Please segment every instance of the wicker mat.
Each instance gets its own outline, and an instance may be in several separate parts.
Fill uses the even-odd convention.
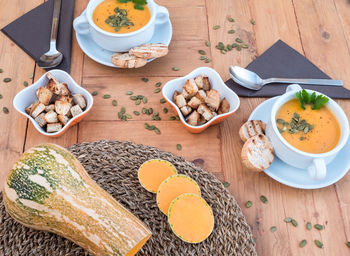
[[[218,256],[227,255],[256,255],[255,246],[250,228],[245,219],[240,208],[235,200],[223,186],[221,182],[214,176],[182,158],[169,153],[160,151],[156,148],[127,142],[109,141],[96,142],[73,145],[68,149],[77,157],[94,180],[117,200],[148,225],[152,232],[152,236],[137,255],[145,255],[150,256],[167,255],[171,256],[184,255]],[[167,160],[174,164],[179,172],[193,178],[201,187],[202,195],[212,208],[215,218],[215,226],[212,233],[204,242],[197,244],[186,243],[177,238],[170,229],[165,215],[161,213],[157,207],[154,194],[148,192],[140,186],[137,177],[137,170],[142,163],[153,158],[159,158]],[[81,248],[68,240],[48,232],[38,231],[27,228],[15,222],[5,211],[0,192],[0,256],[57,256],[90,255]]]

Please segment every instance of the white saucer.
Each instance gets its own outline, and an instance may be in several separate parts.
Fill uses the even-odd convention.
[[[331,163],[327,165],[327,174],[325,178],[321,180],[312,180],[307,171],[307,170],[295,168],[285,163],[275,156],[275,158],[271,166],[264,171],[267,175],[283,184],[296,188],[305,189],[316,189],[325,187],[333,184],[339,180],[347,173],[350,168],[350,138],[344,147],[341,151],[340,151],[335,159]],[[249,118],[249,120],[261,120],[267,123],[269,118],[269,113],[271,113],[272,106],[275,101],[278,97],[274,97],[261,103],[252,113]]]
[[[76,33],[77,42],[84,53],[92,59],[97,62],[104,65],[112,67],[117,68],[111,61],[111,56],[115,53],[102,48],[95,43],[90,34],[80,34]],[[172,25],[170,19],[168,21],[162,24],[155,25],[155,30],[154,34],[152,38],[148,43],[160,43],[168,45],[170,44],[172,36]],[[147,61],[150,62],[155,59],[151,59]]]

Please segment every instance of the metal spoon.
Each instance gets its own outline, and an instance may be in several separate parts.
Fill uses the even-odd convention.
[[[243,68],[236,66],[231,66],[229,69],[230,75],[233,80],[244,87],[254,90],[259,90],[265,85],[271,83],[290,83],[288,84],[296,83],[301,84],[320,85],[339,86],[343,86],[343,82],[341,80],[321,79],[299,79],[277,78],[261,79],[257,74],[253,72]]]
[[[37,63],[38,63],[39,67],[44,68],[52,68],[57,66],[62,62],[63,58],[63,54],[57,50],[56,46],[56,42],[58,29],[59,21],[61,6],[61,0],[54,0],[54,5],[52,23],[51,34],[50,43],[50,47],[49,51],[42,55]]]

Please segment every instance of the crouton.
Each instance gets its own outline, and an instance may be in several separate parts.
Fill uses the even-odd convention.
[[[74,96],[73,94],[73,100],[75,104],[80,105],[78,106],[82,109],[85,109],[87,105],[86,102],[86,101],[83,95],[79,94],[75,94]]]
[[[47,112],[55,110],[55,105],[53,104],[51,104],[45,107],[45,112]]]
[[[81,108],[80,109],[79,105],[74,105],[70,110],[71,113],[73,117],[78,115],[83,112]]]
[[[194,79],[196,84],[199,89],[203,89],[203,76],[198,76]]]
[[[45,119],[44,120],[45,113],[42,113],[36,117],[35,120],[42,129],[47,123]]]
[[[73,97],[68,95],[64,96],[63,95],[61,96],[58,97],[60,98],[56,99],[63,102],[67,102],[71,104],[72,106],[73,104]]]
[[[213,115],[211,111],[206,105],[202,103],[203,104],[200,104],[197,110],[199,114],[200,114],[208,121],[213,118]]]
[[[49,79],[48,85],[47,83],[46,88],[50,90],[52,92],[57,95],[62,95],[67,96],[65,95],[70,95],[70,92],[66,83],[60,83],[49,71],[47,74],[47,78]]]
[[[25,107],[25,111],[27,114],[31,114],[30,113],[34,105],[34,103],[32,104],[26,108]]]
[[[49,112],[45,114],[43,118],[44,118],[44,120],[48,123],[56,123],[58,122],[57,113],[54,111],[49,111]]]
[[[200,118],[198,124],[198,125],[202,125],[206,123],[207,122],[205,118],[201,115],[200,114]]]
[[[190,79],[188,80],[187,80],[184,86],[184,88],[188,93],[191,97],[195,95],[198,91],[198,88],[194,80],[195,79]]]
[[[192,109],[192,108],[188,106],[184,106],[180,109],[182,113],[186,118],[187,115],[191,113]]]
[[[50,124],[47,124],[47,129],[45,130],[49,133],[52,133],[60,131],[62,128],[62,124],[60,123],[54,123]]]
[[[228,101],[225,98],[221,101],[220,106],[218,112],[218,114],[223,114],[229,112],[230,108],[230,105]]]
[[[196,110],[194,111],[186,118],[186,122],[190,125],[197,126],[200,119],[200,115]]]
[[[173,99],[174,103],[175,101],[176,96],[177,96],[181,93],[178,91],[176,89],[173,95]]]
[[[184,89],[181,94],[182,94],[186,101],[190,99],[191,97],[191,95]]]
[[[45,105],[40,102],[36,102],[31,109],[30,114],[33,118],[35,118],[45,110]]]
[[[209,91],[211,89],[211,85],[208,77],[203,77],[203,88],[205,91]]]
[[[181,108],[186,105],[186,101],[184,97],[182,96],[184,95],[178,95],[177,97],[176,95],[175,101],[176,105],[180,108]]]
[[[218,110],[218,109],[220,105],[221,99],[220,101],[220,96],[219,92],[213,89],[211,89],[211,90],[207,92],[207,96],[205,100],[205,101],[209,107],[213,108],[214,110]]]
[[[205,91],[203,90],[199,90],[195,96],[196,97],[199,99],[200,99],[200,101],[204,103],[207,96]]]
[[[196,97],[192,97],[190,101],[188,103],[189,106],[194,109],[197,109],[200,104],[202,103],[201,100]]]
[[[55,109],[57,113],[58,114],[67,115],[67,114],[72,106],[71,105],[69,102],[59,101],[59,100],[55,102]]]
[[[58,120],[64,125],[66,125],[69,120],[69,119],[67,116],[63,115],[58,115]]]
[[[44,87],[39,87],[41,88],[37,89],[36,94],[40,102],[44,104],[45,106],[49,105],[51,99],[53,95],[53,93],[48,89]]]

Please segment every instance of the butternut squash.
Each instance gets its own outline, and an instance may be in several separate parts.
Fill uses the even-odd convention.
[[[150,192],[155,193],[156,193],[160,184],[167,178],[175,174],[177,174],[177,171],[174,165],[173,165],[169,162],[165,160],[157,159],[152,159],[148,161],[147,161],[141,165],[138,171],[138,178],[140,183],[144,188]]]
[[[7,212],[17,221],[28,227],[40,230],[49,231],[64,237],[74,242],[93,254],[103,256],[120,255],[134,255],[146,242],[150,238],[151,233],[147,226],[138,219],[95,183],[88,175],[83,167],[73,155],[62,147],[52,144],[44,144],[30,149],[20,157],[9,174],[4,185],[3,197]]]
[[[168,221],[173,232],[181,239],[186,242],[191,243],[199,243],[205,240],[211,233],[213,229],[214,225],[214,218],[212,210],[205,200],[196,194],[187,193],[181,195],[173,200],[169,208],[168,215]]]
[[[156,198],[158,207],[164,214],[168,214],[169,207],[172,201],[176,198],[182,194],[187,193],[192,193],[201,196],[200,188],[196,182],[188,176],[180,174],[178,174],[169,177],[161,183],[158,189]]]

